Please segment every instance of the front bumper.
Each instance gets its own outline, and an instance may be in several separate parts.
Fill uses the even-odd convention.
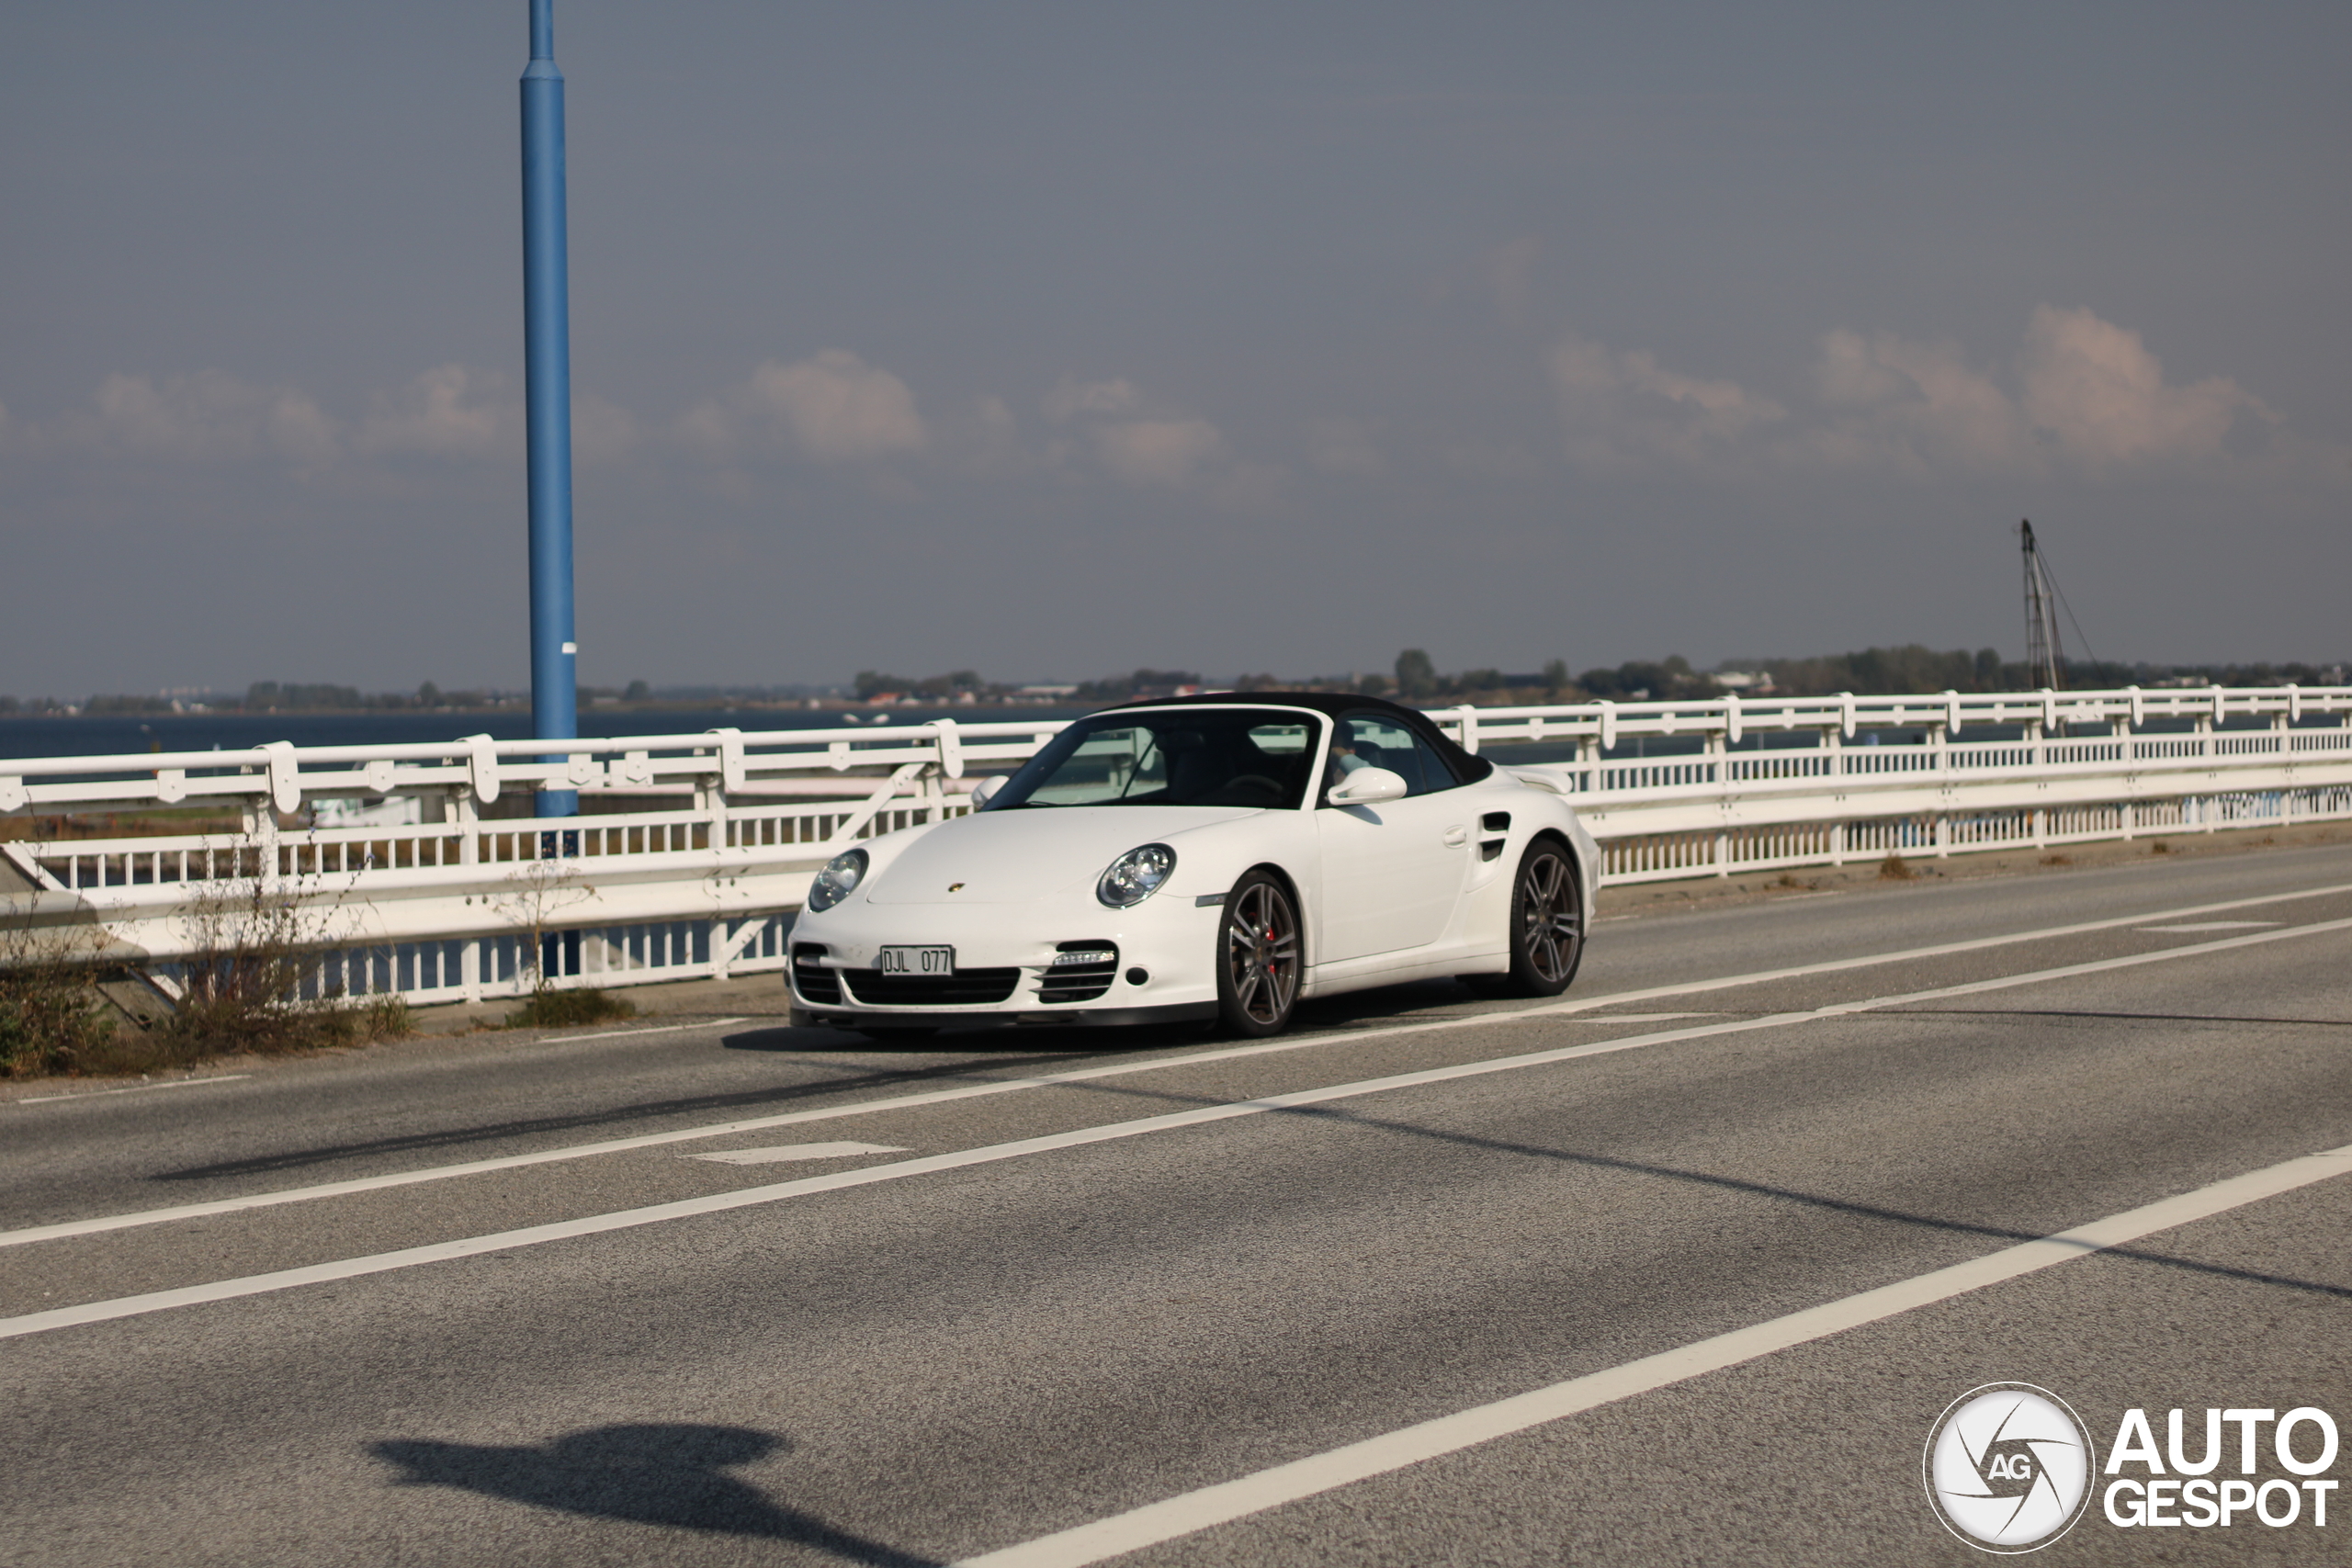
[[[1165,891],[1131,909],[1112,911],[1094,901],[1054,898],[1022,905],[869,904],[858,899],[797,921],[791,934],[787,977],[796,1013],[812,1022],[914,1027],[984,1024],[1102,1025],[1206,1019],[1216,1013],[1214,958],[1222,909]],[[893,945],[953,947],[955,976],[934,979],[877,975],[879,949]],[[1087,976],[1053,962],[1064,951],[1098,946],[1116,948],[1116,962]]]

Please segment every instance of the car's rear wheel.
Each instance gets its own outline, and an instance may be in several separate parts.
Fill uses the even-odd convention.
[[[1229,1032],[1247,1037],[1271,1036],[1286,1028],[1297,1000],[1303,947],[1296,908],[1281,881],[1261,871],[1246,874],[1227,897],[1220,928],[1216,974],[1220,1021]]]
[[[1563,843],[1546,836],[1532,842],[1523,855],[1516,876],[1510,919],[1510,973],[1501,978],[1509,994],[1525,997],[1555,997],[1568,988],[1580,964],[1584,942],[1585,919],[1579,878]]]

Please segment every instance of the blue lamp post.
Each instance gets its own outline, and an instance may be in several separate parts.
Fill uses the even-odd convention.
[[[566,741],[578,736],[573,594],[563,77],[553,61],[552,0],[529,0],[530,60],[521,84],[526,376],[528,534],[532,694],[534,739]],[[576,790],[540,791],[535,802],[538,817],[571,817],[579,811]]]

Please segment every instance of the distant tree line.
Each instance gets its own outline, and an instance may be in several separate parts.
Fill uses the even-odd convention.
[[[1417,703],[1689,700],[1741,689],[1805,696],[1847,692],[1866,695],[1951,690],[1966,693],[2033,689],[2036,683],[2025,664],[2004,660],[1995,649],[1939,651],[1917,644],[1804,658],[1770,658],[1704,673],[1680,655],[1590,669],[1572,676],[1565,660],[1555,659],[1534,672],[1514,673],[1486,667],[1442,673],[1425,649],[1406,649],[1396,659],[1391,675],[1360,674],[1284,683],[1270,676],[1244,677],[1239,689],[1268,689],[1285,684],[1307,689],[1352,691]],[[2071,689],[2188,683],[2238,686],[2341,684],[2345,668],[2300,662],[2202,665],[2165,665],[2084,660],[2067,660],[2064,683]]]
[[[1975,692],[2034,690],[2042,682],[2037,674],[2022,662],[2005,661],[1995,649],[1938,651],[1916,645],[1804,659],[1766,659],[1752,667],[1771,676],[1774,689],[1794,694],[1820,694],[1849,691],[1860,695],[1941,691]],[[2301,661],[2188,665],[2069,659],[2064,665],[2064,685],[2071,690],[2189,683],[2245,687],[2339,684],[2344,681],[2343,666],[2323,667]]]
[[[1389,671],[1287,678],[1262,671],[1235,677],[1231,690],[1353,692],[1419,704],[1676,700],[1717,696],[1731,689],[1799,695],[2030,690],[2037,683],[2025,664],[2005,660],[1994,649],[1941,650],[1916,644],[1825,655],[1734,661],[1712,672],[1700,671],[1680,655],[1571,672],[1562,659],[1525,673],[1482,667],[1443,673],[1425,649],[1406,649]],[[476,688],[447,691],[427,681],[412,693],[366,693],[343,683],[253,682],[242,697],[97,694],[78,705],[51,697],[0,696],[0,716],[168,714],[193,711],[462,710],[516,705],[524,696]],[[2067,660],[2064,683],[2072,689],[2216,683],[2242,687],[2344,684],[2346,667],[2298,661],[2170,665]],[[918,679],[876,671],[859,671],[851,688],[859,702],[902,700],[934,703],[1035,701],[1039,689],[988,681],[973,670],[964,669]],[[641,679],[619,688],[582,686],[582,704],[764,704],[820,694],[809,686],[652,688]],[[1080,705],[1107,705],[1207,687],[1201,671],[1140,668],[1052,690]]]
[[[853,692],[859,702],[871,702],[878,698],[912,696],[949,702],[967,691],[977,694],[994,690],[975,671],[964,670],[917,679],[868,670],[858,671],[853,682]]]

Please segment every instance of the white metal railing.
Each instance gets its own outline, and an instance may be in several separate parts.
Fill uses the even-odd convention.
[[[233,831],[0,841],[0,932],[16,945],[131,965],[170,993],[179,964],[212,951],[267,908],[321,954],[318,987],[424,1001],[517,994],[542,972],[553,985],[607,985],[782,969],[788,925],[815,868],[849,841],[967,810],[967,774],[1007,768],[1035,753],[1058,725],[940,722],[903,729],[733,731],[545,743],[470,737],[449,742],[0,761],[0,813],[24,816],[93,810],[238,814]],[[1465,745],[1506,766],[1535,764],[1572,798],[1604,851],[1603,881],[1626,883],[2070,841],[2352,816],[2352,687],[1708,699],[1704,701],[1438,709],[1430,716]],[[579,789],[591,809],[573,818],[502,815],[541,789]]]

